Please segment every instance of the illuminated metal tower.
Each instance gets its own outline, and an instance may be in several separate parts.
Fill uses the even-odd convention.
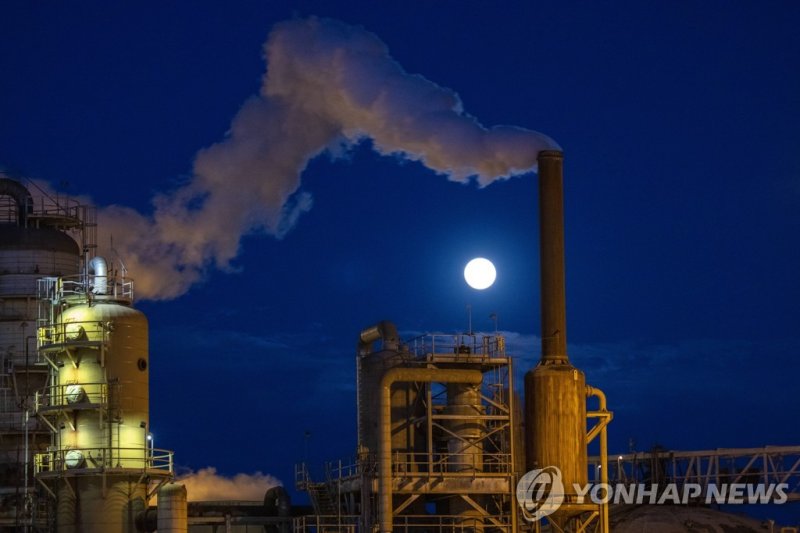
[[[82,275],[39,279],[40,311],[38,337],[40,355],[51,367],[50,384],[36,400],[36,413],[53,431],[52,446],[48,452],[36,455],[36,477],[57,501],[57,529],[59,533],[133,533],[135,516],[145,509],[152,494],[172,476],[172,452],[153,449],[149,428],[149,387],[148,324],[145,316],[132,307],[133,285],[124,272],[116,272],[102,257],[93,257]]]

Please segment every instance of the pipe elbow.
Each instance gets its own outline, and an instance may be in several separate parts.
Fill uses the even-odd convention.
[[[598,398],[600,411],[607,411],[607,405],[606,396],[604,392],[598,388],[587,385],[586,388],[586,397],[594,397]]]
[[[6,178],[0,178],[0,195],[6,195],[11,197],[15,202],[17,210],[18,225],[24,228],[27,224],[27,219],[33,210],[33,199],[30,193],[26,187],[20,183],[14,180]]]
[[[399,346],[399,335],[395,324],[388,320],[384,320],[376,324],[361,331],[359,335],[358,348],[359,355],[366,355],[371,352],[371,347],[374,342],[378,340],[383,340],[383,349],[390,350],[396,350]]]

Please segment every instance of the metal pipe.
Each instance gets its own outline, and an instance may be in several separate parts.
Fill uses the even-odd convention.
[[[359,355],[366,355],[371,353],[372,344],[379,339],[383,341],[383,350],[396,350],[399,345],[399,336],[396,326],[390,321],[385,320],[361,331],[357,347]]]
[[[18,226],[23,227],[27,226],[27,217],[33,210],[33,199],[27,188],[17,181],[5,178],[0,179],[0,195],[9,196],[13,198],[17,207]]]
[[[587,397],[594,397],[598,398],[599,404],[598,414],[602,415],[605,420],[600,420],[601,427],[600,434],[600,484],[608,488],[608,472],[607,425],[611,421],[613,414],[607,410],[606,396],[600,389],[586,385],[586,391]],[[601,504],[602,512],[602,517],[601,532],[608,533],[610,525],[609,522],[609,510],[608,503]]]
[[[89,262],[89,273],[93,276],[92,283],[92,292],[99,295],[107,294],[108,288],[107,276],[108,270],[106,259],[100,256],[96,256]]]
[[[566,312],[564,231],[563,182],[563,152],[547,149],[538,153],[540,245],[542,361],[546,363],[568,363],[566,325]]]
[[[391,533],[393,528],[392,492],[391,445],[391,388],[393,384],[401,382],[427,382],[477,384],[482,383],[482,373],[477,370],[462,370],[415,368],[392,368],[383,375],[380,385],[380,414],[379,425],[380,429],[379,444],[378,484],[379,498],[379,533]]]
[[[375,411],[377,402],[377,388],[383,365],[371,355],[374,353],[373,344],[378,340],[383,340],[381,349],[384,353],[380,357],[388,356],[392,352],[397,352],[399,345],[399,335],[396,327],[391,321],[382,321],[361,331],[358,338],[356,356],[357,404],[357,423],[359,455],[371,453],[375,453],[377,443],[374,433],[377,422],[377,415]]]

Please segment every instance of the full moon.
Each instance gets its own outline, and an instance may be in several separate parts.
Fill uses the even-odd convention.
[[[493,284],[496,278],[496,270],[492,262],[484,258],[475,258],[468,262],[464,270],[464,277],[468,285],[474,289],[481,290],[488,288]]]

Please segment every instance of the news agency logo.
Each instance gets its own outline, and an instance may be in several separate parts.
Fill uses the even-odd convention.
[[[683,484],[669,483],[664,485],[639,483],[610,485],[606,483],[581,485],[576,483],[572,486],[577,504],[582,504],[587,500],[596,505],[602,505],[610,503],[623,504],[687,505],[696,502],[708,504],[782,504],[788,502],[790,485],[786,483],[756,484],[733,483],[707,484],[687,483]],[[557,511],[565,500],[565,490],[560,469],[554,466],[549,466],[544,468],[531,470],[521,477],[516,487],[516,497],[522,511],[523,517],[528,521],[535,522]]]
[[[553,513],[560,507],[564,500],[564,487],[560,469],[554,466],[549,466],[542,469],[531,470],[521,477],[517,485],[516,496],[524,517],[527,521],[534,522]]]

